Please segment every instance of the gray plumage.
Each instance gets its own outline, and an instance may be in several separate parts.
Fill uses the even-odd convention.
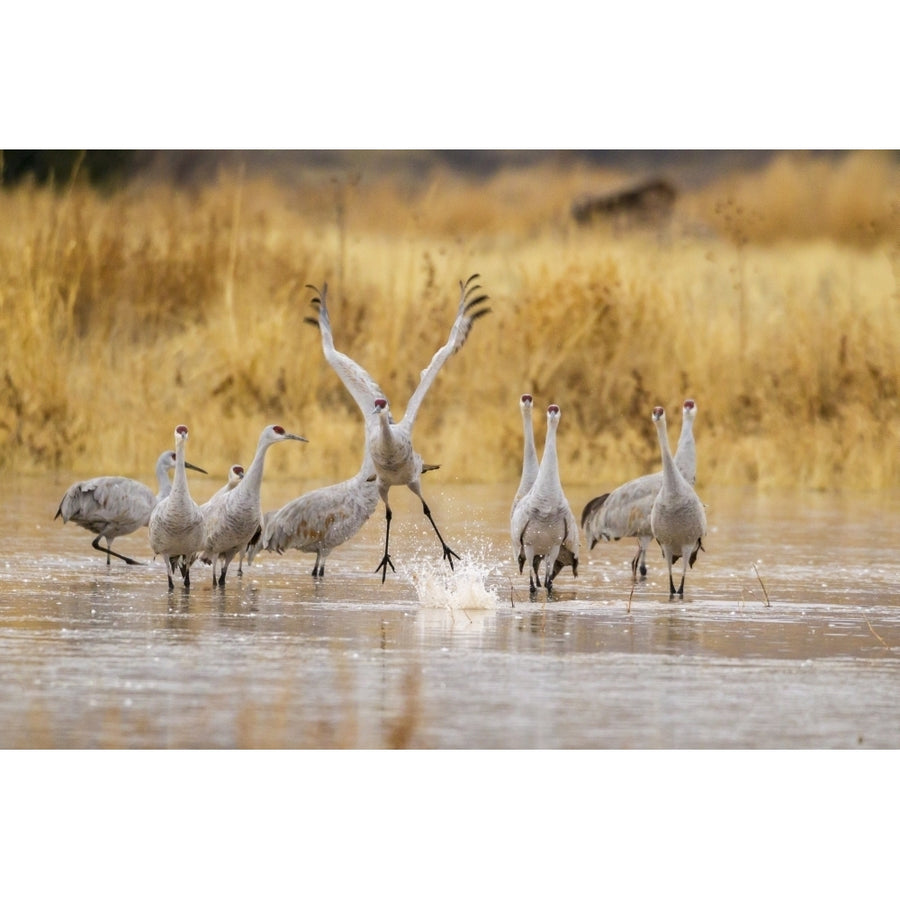
[[[528,565],[530,590],[532,598],[540,584],[538,567],[535,563],[535,557],[543,557],[544,585],[550,595],[557,571],[554,566],[563,547],[572,555],[573,574],[577,576],[579,541],[578,526],[562,488],[559,474],[557,448],[557,432],[560,415],[560,407],[552,403],[547,410],[547,430],[544,449],[536,478],[532,486],[515,507],[511,517],[511,536],[520,572]]]
[[[692,486],[676,466],[670,451],[667,437],[665,413],[662,407],[655,407],[651,415],[657,430],[663,464],[662,483],[651,509],[650,519],[653,535],[659,544],[668,568],[670,587],[670,596],[683,595],[685,577],[688,565],[692,567],[702,546],[702,539],[706,533],[707,525],[704,507]],[[672,566],[680,557],[682,561],[682,574],[680,584],[676,592],[672,576]]]
[[[422,495],[419,477],[426,468],[412,444],[412,429],[421,404],[436,375],[449,358],[463,346],[474,321],[490,311],[480,305],[488,299],[486,295],[471,296],[480,290],[474,274],[464,283],[460,281],[460,297],[458,311],[447,342],[434,355],[428,366],[421,372],[419,383],[408,402],[403,418],[398,422],[394,421],[385,394],[374,380],[359,364],[335,350],[326,303],[327,284],[321,291],[310,285],[318,294],[312,301],[318,308],[318,325],[321,332],[324,355],[362,411],[366,424],[366,442],[371,453],[379,495],[385,506],[386,532],[383,558],[375,571],[381,571],[384,583],[388,566],[394,570],[389,551],[389,538],[392,513],[388,498],[390,488],[395,485],[405,485],[422,501],[423,511],[431,524],[442,546],[443,557],[453,568],[453,557],[460,558],[445,542]]]
[[[533,397],[529,394],[522,394],[520,398],[520,409],[523,425],[523,460],[520,481],[512,503],[511,516],[522,497],[530,490],[536,478],[539,467],[539,462],[535,443],[532,416],[533,408]]]
[[[523,424],[523,460],[520,481],[512,504],[510,516],[511,529],[516,507],[523,496],[528,493],[535,481],[539,468],[539,461],[536,449],[532,417],[533,407],[533,395],[523,393],[520,398],[520,408]],[[554,566],[553,579],[565,566],[575,566],[575,559],[567,546],[561,546]],[[535,556],[533,560],[534,576],[538,579],[538,569],[542,560],[542,556]]]
[[[642,577],[646,576],[646,551],[653,538],[650,522],[650,510],[662,483],[662,471],[642,476],[625,483],[609,493],[594,498],[587,503],[581,515],[581,522],[591,550],[599,540],[616,541],[626,537],[637,537],[638,549],[632,561],[633,578],[637,580],[638,570]],[[681,431],[674,459],[676,465],[691,485],[696,482],[696,452],[693,425],[697,410],[695,400],[688,399],[683,402]]]
[[[224,496],[236,487],[244,477],[245,471],[244,467],[239,464],[233,464],[229,470],[227,479],[225,484],[221,487],[204,503],[200,507],[205,520],[208,519],[213,508],[220,503],[223,502]],[[244,559],[242,554],[239,564],[238,575],[242,574],[240,563]],[[201,561],[209,563],[208,561],[201,556]],[[220,555],[220,562],[222,558]]]
[[[261,548],[281,554],[289,548],[316,555],[312,573],[312,578],[324,578],[326,560],[333,549],[355,536],[375,511],[380,497],[370,452],[366,446],[365,458],[359,471],[350,479],[310,491],[284,505],[278,510],[266,516],[266,523],[260,543]]]
[[[62,518],[64,523],[71,521],[98,536],[90,543],[95,549],[106,554],[108,566],[112,555],[131,565],[144,564],[114,551],[110,547],[116,537],[126,535],[148,525],[153,508],[170,493],[172,486],[167,473],[176,465],[176,454],[168,449],[159,456],[155,470],[158,489],[156,494],[142,482],[122,476],[102,476],[74,483],[65,493],[54,518]],[[203,469],[185,461],[186,467],[205,473]],[[100,538],[105,538],[106,548],[100,545]]]
[[[190,588],[190,569],[202,548],[205,535],[204,520],[199,506],[191,496],[186,478],[185,445],[188,438],[188,427],[180,424],[175,430],[175,449],[176,459],[175,472],[170,493],[155,506],[149,519],[149,531],[150,543],[155,555],[161,555],[165,562],[169,588],[173,590],[176,568],[180,573],[185,587]]]
[[[245,471],[243,466],[239,464],[235,464],[230,467],[226,483],[201,506],[207,506],[211,503],[216,502],[225,494],[234,489],[244,477]]]
[[[233,489],[222,494],[217,502],[210,505],[204,512],[206,533],[202,548],[202,560],[212,566],[212,585],[224,586],[228,566],[235,555],[245,550],[257,531],[261,529],[262,515],[260,493],[266,453],[269,447],[276,443],[291,440],[306,442],[307,438],[287,432],[281,425],[269,425],[261,432],[254,457],[241,480]],[[216,573],[217,563],[219,568],[218,577]]]
[[[290,501],[279,509],[264,514],[262,536],[248,547],[248,565],[260,549],[281,554],[290,549],[316,554],[311,576],[317,579],[324,578],[326,560],[333,549],[353,537],[373,514],[378,503],[379,491],[367,433],[361,470],[347,480],[310,491]],[[335,366],[351,362],[348,371],[352,371],[352,362],[334,350],[325,298],[327,284],[314,302],[319,305],[319,318],[305,320],[319,328],[324,356]]]
[[[238,575],[242,575],[242,568],[245,558],[248,566],[251,566],[256,556],[262,548],[262,538],[268,523],[277,511],[276,510],[263,513],[260,527],[248,543],[246,547],[239,555]]]

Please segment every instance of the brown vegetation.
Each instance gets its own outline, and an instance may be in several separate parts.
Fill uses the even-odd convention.
[[[316,330],[305,324],[311,293],[304,285],[328,282],[336,345],[370,369],[400,415],[422,369],[448,334],[458,298],[458,281],[478,271],[493,309],[440,374],[418,419],[417,441],[426,460],[442,465],[433,481],[516,481],[521,460],[518,394],[531,391],[539,409],[554,401],[562,407],[561,468],[565,483],[606,486],[658,466],[650,409],[666,405],[676,428],[682,399],[697,399],[698,482],[876,489],[900,485],[900,356],[900,167],[894,154],[856,153],[837,160],[784,155],[760,172],[726,174],[701,188],[680,190],[673,217],[662,231],[578,228],[568,216],[573,197],[610,188],[618,175],[583,166],[506,169],[483,181],[440,170],[420,184],[360,169],[280,180],[225,171],[212,183],[187,188],[140,181],[107,195],[77,181],[62,190],[22,184],[0,192],[0,472],[70,470],[87,475],[119,472],[145,478],[179,421],[191,427],[190,459],[213,473],[250,459],[261,427],[275,421],[311,440],[298,454],[269,454],[267,473],[323,480],[346,478],[358,468],[362,430],[358,410],[322,357]]]

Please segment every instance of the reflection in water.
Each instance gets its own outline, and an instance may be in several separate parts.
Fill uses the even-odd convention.
[[[668,653],[679,655],[688,655],[694,652],[697,645],[698,624],[694,619],[688,618],[671,611],[667,611],[663,614],[658,615],[652,624],[650,644],[663,648]]]
[[[180,597],[173,594],[168,597],[166,624],[167,628],[171,630],[190,630],[192,619],[190,615],[191,609],[190,593],[182,588]]]
[[[778,502],[750,493],[704,491],[710,524],[707,549],[694,570],[687,598],[670,601],[664,566],[651,554],[648,579],[631,589],[630,560],[634,548],[621,543],[583,551],[578,580],[550,602],[518,590],[508,533],[509,490],[445,487],[441,502],[467,517],[447,530],[463,536],[470,553],[453,571],[435,556],[431,532],[404,525],[392,537],[401,569],[384,585],[373,571],[384,535],[376,516],[353,542],[334,551],[326,581],[311,580],[305,556],[262,555],[222,589],[212,589],[200,568],[191,591],[163,589],[157,563],[144,567],[111,566],[85,549],[74,530],[51,527],[59,486],[25,481],[7,487],[17,498],[11,509],[48,510],[43,522],[0,511],[0,536],[21,550],[0,568],[0,650],[5,665],[0,687],[0,745],[12,747],[900,747],[896,684],[900,669],[900,609],[894,589],[900,574],[890,544],[900,517],[900,498],[815,495]],[[145,533],[122,538],[122,553],[146,556]],[[843,548],[842,560],[831,559],[834,546]]]

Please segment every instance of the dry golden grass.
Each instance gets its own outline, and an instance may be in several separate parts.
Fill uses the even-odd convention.
[[[458,281],[478,271],[493,307],[441,373],[420,413],[415,436],[425,460],[442,465],[433,481],[517,481],[521,458],[518,395],[530,390],[539,409],[554,401],[564,410],[559,442],[564,482],[606,487],[659,466],[650,410],[657,402],[668,407],[674,432],[685,396],[698,400],[699,483],[880,489],[899,485],[900,312],[900,167],[890,154],[858,153],[837,163],[789,155],[757,173],[730,175],[680,198],[671,225],[660,233],[575,228],[567,213],[574,196],[615,184],[617,173],[551,165],[503,171],[484,183],[440,171],[421,185],[388,177],[311,174],[286,182],[225,172],[215,184],[189,189],[140,182],[109,196],[78,183],[59,191],[24,185],[0,193],[0,471],[73,470],[84,475],[120,472],[145,479],[180,421],[191,427],[190,459],[213,473],[250,460],[261,428],[274,421],[309,438],[310,444],[268,454],[267,473],[326,481],[348,477],[360,464],[361,414],[322,358],[317,331],[302,322],[310,310],[307,284],[328,281],[336,345],[370,369],[400,415],[421,371],[448,333],[458,300]]]

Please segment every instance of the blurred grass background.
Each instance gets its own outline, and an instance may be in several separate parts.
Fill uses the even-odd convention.
[[[899,486],[900,158],[896,152],[776,153],[745,160],[739,154],[591,155],[572,153],[448,154],[416,152],[272,153],[129,153],[36,155],[5,151],[0,197],[0,471],[23,473],[129,474],[150,483],[153,464],[181,421],[191,427],[190,459],[213,473],[251,460],[261,428],[275,421],[311,440],[300,453],[268,454],[267,473],[323,481],[344,479],[358,469],[362,442],[361,414],[322,356],[317,331],[304,323],[313,285],[327,281],[335,345],[365,366],[386,392],[398,417],[431,355],[447,338],[458,300],[458,281],[477,271],[493,307],[435,382],[416,422],[416,443],[425,460],[442,466],[429,480],[466,482],[517,481],[521,463],[520,393],[531,392],[540,411],[553,401],[562,408],[559,448],[563,483],[606,487],[659,467],[651,407],[666,405],[674,444],[684,397],[697,399],[698,483],[874,490]],[[671,215],[641,225],[608,218],[582,226],[570,214],[576,198],[615,190],[648,174],[662,175],[678,189]],[[538,440],[543,441],[543,416],[534,416]]]

